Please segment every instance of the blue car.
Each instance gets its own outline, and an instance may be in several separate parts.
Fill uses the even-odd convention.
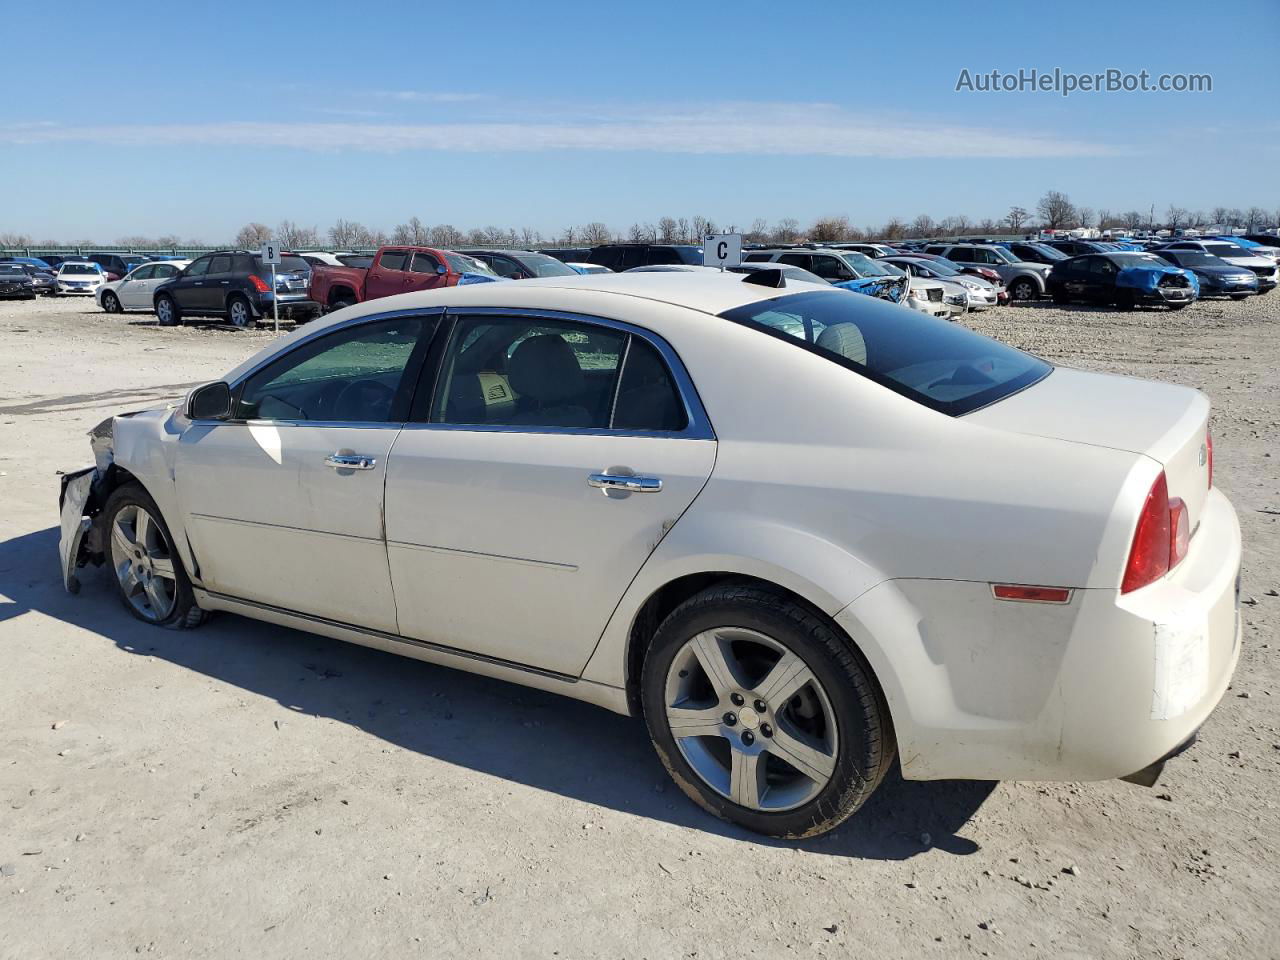
[[[1201,296],[1227,296],[1234,300],[1240,300],[1259,292],[1259,281],[1257,276],[1248,269],[1231,264],[1214,255],[1195,250],[1155,250],[1153,254],[1171,265],[1193,272],[1199,280]]]
[[[0,262],[7,262],[23,264],[34,267],[39,270],[52,274],[55,270],[50,264],[41,258],[13,256],[0,257]]]

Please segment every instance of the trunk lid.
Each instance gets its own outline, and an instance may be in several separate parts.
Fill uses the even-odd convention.
[[[1172,384],[1056,367],[1050,375],[1023,391],[964,417],[969,421],[997,429],[1126,451],[1150,457],[1164,467],[1170,497],[1181,497],[1187,506],[1192,532],[1196,528],[1208,490],[1207,435],[1210,402],[1205,395],[1194,389]]]

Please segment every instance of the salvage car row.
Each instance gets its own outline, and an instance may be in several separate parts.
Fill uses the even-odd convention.
[[[701,248],[680,244],[632,243],[540,251],[485,249],[450,250],[414,245],[384,246],[372,254],[308,252],[285,253],[274,271],[255,250],[212,251],[192,260],[99,254],[59,262],[55,274],[45,271],[39,258],[0,259],[0,297],[85,294],[94,296],[105,312],[153,311],[161,325],[176,325],[191,317],[220,317],[241,328],[275,316],[302,323],[328,311],[401,293],[482,282],[630,271],[686,272],[704,270]],[[1160,304],[1176,311],[1207,295],[1239,299],[1274,289],[1279,279],[1280,237],[1178,237],[1143,243],[1063,239],[892,244],[862,243],[756,245],[746,248],[739,272],[774,266],[794,278],[826,284],[900,304],[933,316],[950,318],[1014,301],[1029,302],[1047,297],[1059,304],[1078,302],[1115,304],[1123,309]],[[122,277],[107,268],[128,269]]]

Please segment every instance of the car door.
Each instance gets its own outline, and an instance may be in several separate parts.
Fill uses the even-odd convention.
[[[440,316],[437,310],[360,319],[310,337],[233,384],[234,410],[229,420],[195,422],[181,435],[176,452],[175,481],[185,528],[205,588],[222,595],[389,633],[397,632],[384,537],[383,496],[388,454],[406,416],[421,360]]]
[[[693,391],[671,348],[643,330],[613,321],[565,319],[517,311],[476,309],[453,320],[431,405],[420,409],[398,437],[388,466],[386,512],[388,555],[402,635],[483,656],[567,675],[579,675],[622,593],[654,548],[701,490],[712,470],[716,444]]]
[[[203,293],[206,277],[212,257],[206,256],[197,259],[189,265],[167,290],[182,310],[195,311],[200,297]]]
[[[377,260],[366,275],[365,292],[366,299],[374,299],[399,294],[409,289],[409,266],[412,252],[404,249],[388,249],[382,251]]]
[[[407,276],[406,290],[417,290],[434,289],[447,285],[447,270],[438,258],[429,252],[421,251],[414,251]]]
[[[122,307],[128,309],[150,308],[151,304],[150,286],[148,282],[154,279],[155,265],[144,265],[134,270],[118,283],[115,289],[116,295]]]
[[[1116,280],[1119,268],[1109,258],[1102,256],[1089,257],[1089,270],[1087,288],[1088,292],[1091,297],[1100,301],[1110,301],[1116,294]]]
[[[197,299],[200,310],[212,313],[226,313],[226,302],[232,286],[234,257],[230,254],[219,254],[212,257],[207,274],[200,288],[200,293]]]

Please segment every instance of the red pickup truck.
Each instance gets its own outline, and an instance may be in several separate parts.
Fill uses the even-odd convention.
[[[326,310],[335,310],[355,303],[402,293],[457,285],[463,273],[494,274],[487,265],[470,257],[439,249],[415,246],[380,247],[369,268],[341,266],[317,266],[312,269],[309,298]]]

